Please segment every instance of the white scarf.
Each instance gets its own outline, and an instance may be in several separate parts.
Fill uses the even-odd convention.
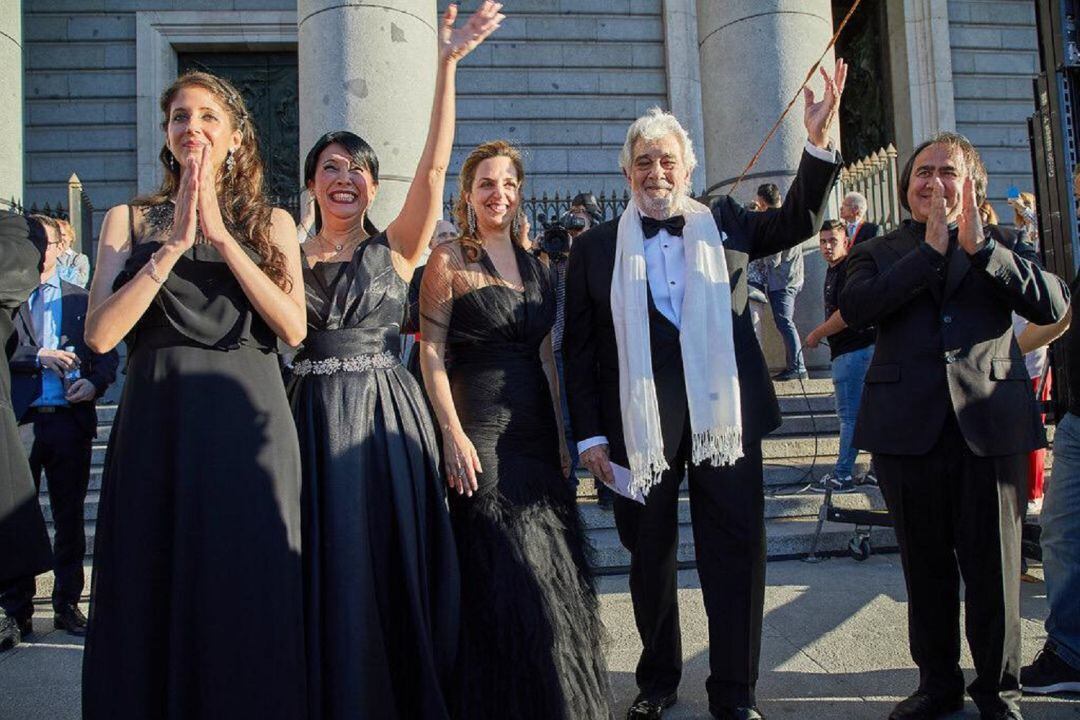
[[[680,317],[680,342],[692,435],[692,463],[699,464],[708,461],[714,466],[729,465],[742,457],[741,401],[733,339],[730,283],[721,235],[709,207],[686,197],[683,241],[686,269],[686,285]],[[647,276],[641,216],[633,198],[619,221],[610,299],[618,352],[621,409],[625,442],[632,478],[630,487],[646,496],[668,466],[665,457],[651,356]]]

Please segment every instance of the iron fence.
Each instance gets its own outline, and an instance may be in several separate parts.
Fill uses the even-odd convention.
[[[71,224],[75,235],[72,249],[89,257],[91,271],[94,267],[96,248],[93,226],[93,217],[94,207],[80,179],[74,172],[67,182],[67,207],[62,199],[54,205],[47,201],[41,208],[35,203],[27,208],[22,201],[13,198],[6,200],[0,198],[0,208],[28,215],[38,214],[67,221]]]

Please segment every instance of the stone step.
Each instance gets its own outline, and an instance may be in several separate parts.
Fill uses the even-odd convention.
[[[824,495],[808,491],[794,494],[766,496],[764,514],[767,520],[783,518],[812,517],[816,519],[824,501]],[[833,507],[849,509],[886,509],[883,498],[878,488],[868,488],[857,492],[833,495]],[[614,513],[609,509],[601,508],[594,499],[580,501],[578,506],[584,524],[588,532],[615,528]],[[685,491],[679,494],[677,513],[680,525],[689,525],[691,522],[689,498]]]
[[[793,490],[811,483],[833,469],[836,461],[836,455],[822,455],[816,458],[804,457],[785,459],[767,460],[763,469],[763,483],[767,494],[777,492],[786,488]],[[578,468],[577,477],[577,496],[580,501],[595,498],[595,482],[590,473],[584,468]],[[855,468],[857,477],[864,474],[869,465],[869,455],[861,454],[857,459]],[[685,482],[680,492],[686,493]]]
[[[785,518],[766,521],[767,553],[768,560],[778,560],[805,557],[811,550],[817,522],[816,518]],[[592,543],[594,563],[598,574],[616,574],[628,572],[630,559],[629,553],[622,546],[614,529],[603,529],[589,532],[589,537]],[[818,555],[842,555],[848,553],[848,545],[854,534],[853,525],[825,522],[817,549]],[[692,529],[688,524],[679,527],[677,559],[683,567],[693,567],[695,563]],[[874,528],[870,534],[871,547],[877,552],[890,552],[896,549],[895,534],[891,528]]]
[[[778,396],[781,413],[785,415],[813,413],[819,415],[835,414],[835,400],[832,394],[814,394],[804,396],[798,395]]]

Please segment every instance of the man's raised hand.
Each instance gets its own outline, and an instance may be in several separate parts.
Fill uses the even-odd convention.
[[[805,104],[804,121],[810,142],[818,148],[828,148],[830,132],[838,112],[841,96],[845,86],[848,66],[841,58],[836,58],[834,74],[830,77],[824,67],[819,69],[825,85],[824,94],[820,101],[815,101],[815,95],[808,85],[803,87]]]
[[[965,252],[972,255],[979,251],[985,244],[985,240],[975,192],[973,179],[969,177],[964,181],[962,192],[962,206],[958,228],[958,242]]]

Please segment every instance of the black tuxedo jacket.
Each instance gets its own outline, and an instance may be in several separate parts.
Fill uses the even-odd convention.
[[[31,577],[51,567],[51,550],[36,491],[10,403],[11,392],[8,358],[14,349],[13,314],[38,285],[46,240],[38,225],[31,225],[20,215],[0,211],[0,341],[5,347],[4,357],[0,359],[0,584],[26,577]]]
[[[854,238],[852,238],[852,246],[881,235],[882,234],[880,226],[878,224],[867,222],[863,222],[859,227]]]
[[[923,226],[908,220],[895,231],[855,247],[848,258],[847,278],[840,300],[840,312],[850,326],[877,326],[875,353],[867,373],[853,443],[862,449],[885,454],[923,455],[933,447],[949,411],[955,414],[967,444],[979,457],[1025,453],[1046,444],[1023,356],[1012,332],[1012,311],[1038,325],[1053,324],[1067,312],[1070,294],[1064,281],[1041,268],[1034,248],[1008,229],[987,227],[988,246],[971,258],[957,246],[947,261],[924,244]]]
[[[719,199],[711,210],[722,233],[731,287],[734,344],[740,384],[744,444],[755,442],[780,425],[780,415],[767,366],[753,329],[748,303],[746,272],[749,261],[784,250],[813,237],[822,223],[829,194],[841,166],[804,153],[796,177],[781,208],[751,213],[729,196]],[[566,278],[566,320],[563,353],[567,397],[575,438],[579,441],[602,435],[609,439],[611,460],[625,466],[627,461],[622,429],[616,341],[610,303],[618,219],[600,225],[578,237],[572,246]],[[688,419],[678,329],[657,311],[649,293],[652,362],[666,454],[670,461],[677,448]]]
[[[115,379],[118,363],[118,353],[114,350],[104,354],[93,353],[84,342],[84,326],[88,303],[88,291],[76,285],[61,280],[61,335],[66,338],[61,345],[72,345],[81,362],[80,374],[95,385],[97,392],[95,398],[100,397]],[[31,404],[40,397],[42,386],[42,374],[49,371],[38,366],[37,355],[41,345],[34,329],[28,301],[21,304],[15,317],[16,344],[10,361],[12,373],[12,404],[16,418],[22,422]],[[97,417],[94,400],[75,404],[72,408],[79,425],[88,437],[96,437]]]

